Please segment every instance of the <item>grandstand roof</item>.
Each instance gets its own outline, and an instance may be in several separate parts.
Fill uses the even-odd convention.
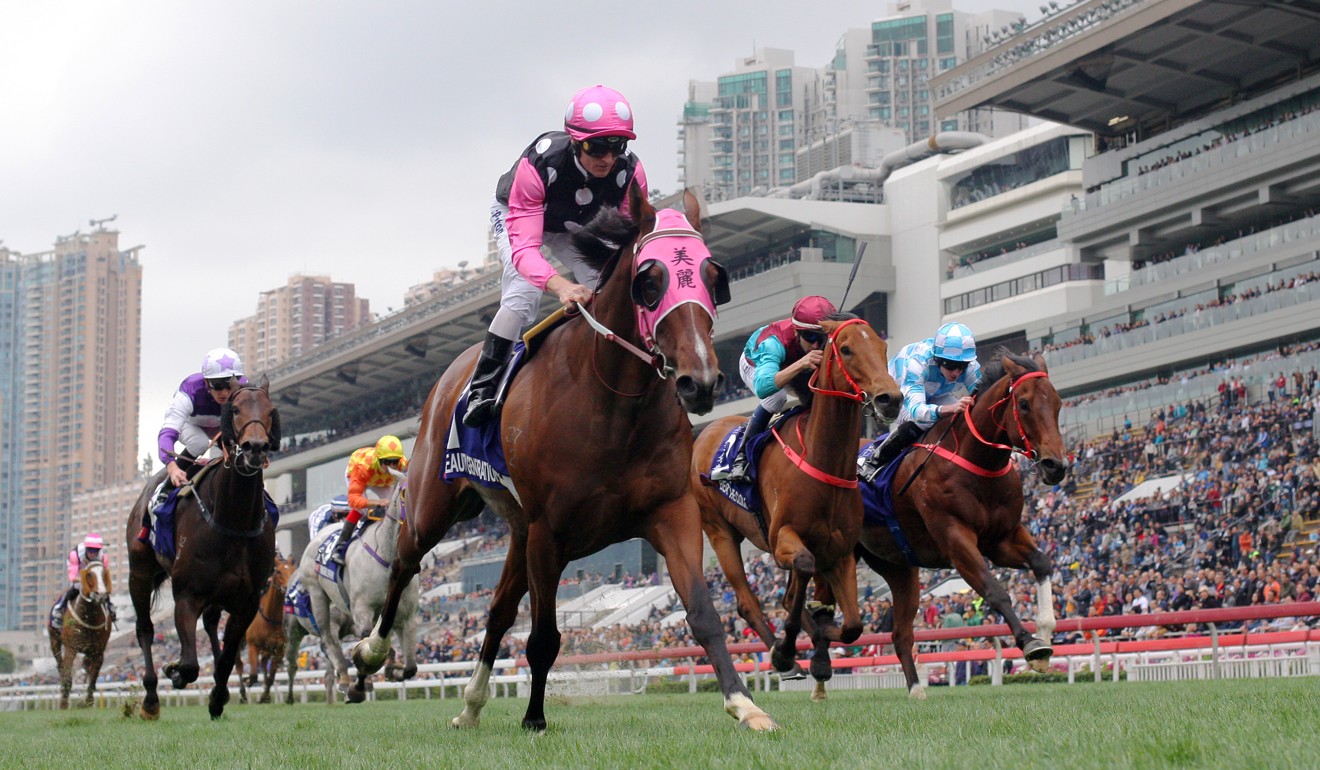
[[[931,80],[938,95],[937,111],[942,118],[974,107],[995,107],[1084,128],[1103,135],[1121,135],[1136,131],[1146,136],[1296,77],[1320,60],[1320,0],[1086,0],[1021,30],[971,60]]]

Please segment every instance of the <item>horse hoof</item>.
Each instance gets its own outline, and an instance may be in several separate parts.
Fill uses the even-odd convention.
[[[258,702],[258,703],[263,704],[269,704],[271,701],[271,695],[268,693],[262,695]]]
[[[810,671],[813,678],[818,682],[825,682],[831,680],[833,671],[831,663],[828,660],[820,662],[813,658],[810,663]]]
[[[811,701],[816,702],[824,702],[827,698],[827,694],[823,682],[817,680],[810,697]]]
[[[477,728],[479,725],[479,717],[474,717],[468,716],[465,709],[463,713],[451,720],[451,726],[456,729],[462,729]]]
[[[927,698],[925,687],[921,685],[917,685],[910,689],[908,695],[910,700],[925,701]]]
[[[546,722],[544,718],[532,719],[523,718],[522,727],[526,730],[538,733],[544,733],[546,730]]]
[[[230,698],[228,690],[218,688],[212,691],[208,704],[208,711],[212,720],[218,720],[223,714],[224,707],[228,702]]]
[[[770,732],[777,731],[780,727],[767,713],[760,711],[742,718],[737,726],[741,729],[745,729],[756,732]]]
[[[366,697],[365,690],[355,685],[347,689],[346,698],[347,703],[354,704],[365,702]]]
[[[140,710],[140,718],[144,721],[157,721],[161,715],[158,706],[150,710],[144,705]]]

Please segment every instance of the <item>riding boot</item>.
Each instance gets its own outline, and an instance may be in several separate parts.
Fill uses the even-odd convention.
[[[468,408],[463,417],[463,423],[470,427],[479,427],[487,423],[493,414],[498,388],[506,369],[513,342],[488,331],[484,343],[476,368],[469,384]]]
[[[925,431],[914,421],[907,421],[895,428],[867,458],[858,461],[858,476],[871,483],[877,475],[905,449],[914,443]]]
[[[749,420],[743,433],[740,446],[731,465],[727,480],[731,482],[744,483],[750,481],[749,474],[750,459],[749,454],[750,438],[765,431],[772,416],[771,412],[758,404]]]
[[[57,631],[61,629],[62,625],[64,612],[69,603],[77,598],[79,592],[79,588],[75,586],[71,586],[61,597],[53,610],[52,621],[52,627]]]
[[[345,564],[346,549],[357,527],[355,523],[345,521],[340,530],[338,535],[338,539],[333,550],[332,561],[340,565],[342,568]]]

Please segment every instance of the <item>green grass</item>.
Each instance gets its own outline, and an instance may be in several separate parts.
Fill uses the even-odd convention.
[[[758,693],[757,700],[783,728],[773,735],[740,731],[722,711],[719,694],[552,698],[547,704],[548,731],[537,736],[520,728],[525,699],[491,699],[478,730],[454,731],[448,721],[462,709],[459,701],[383,701],[357,706],[230,704],[222,721],[211,722],[204,706],[164,707],[160,722],[145,723],[113,709],[0,713],[0,767],[253,768],[426,767],[482,768],[795,768],[1078,768],[1302,768],[1319,767],[1320,683],[1314,678],[1268,680],[932,689],[926,702],[912,702],[899,690],[832,693],[826,703],[811,703],[805,693]]]

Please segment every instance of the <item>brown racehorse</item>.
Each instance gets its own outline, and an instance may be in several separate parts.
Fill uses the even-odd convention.
[[[285,653],[286,643],[283,602],[290,578],[298,564],[291,558],[285,559],[277,557],[266,590],[263,594],[255,617],[247,629],[246,638],[250,672],[245,682],[241,654],[236,661],[236,669],[239,676],[241,704],[247,702],[247,687],[255,685],[259,675],[263,675],[264,687],[258,703],[269,703],[271,699],[271,689]]]
[[[702,526],[738,599],[738,611],[772,652],[772,662],[780,672],[797,672],[796,638],[805,621],[807,585],[813,577],[828,584],[843,616],[842,628],[833,626],[834,608],[828,605],[813,609],[811,634],[815,648],[810,671],[819,682],[833,675],[828,650],[830,641],[851,642],[861,634],[862,624],[858,605],[855,548],[862,524],[862,501],[857,485],[855,446],[861,437],[863,408],[871,407],[893,420],[901,404],[901,394],[887,367],[887,343],[871,326],[859,319],[822,321],[828,337],[822,361],[809,386],[814,396],[810,410],[782,421],[774,428],[777,440],[767,445],[758,462],[758,487],[769,532],[763,532],[754,516],[702,481],[728,432],[745,418],[730,417],[715,421],[699,434],[693,451],[692,482],[702,514]],[[788,612],[784,638],[778,641],[744,573],[740,545],[745,540],[774,555],[777,565],[791,572],[783,602]]]
[[[224,461],[196,481],[191,495],[179,496],[174,518],[176,554],[172,560],[155,553],[152,546],[137,539],[144,513],[164,472],[150,479],[133,507],[126,526],[130,572],[130,592],[137,616],[136,637],[144,657],[142,718],[152,720],[159,718],[158,680],[152,657],[154,626],[150,614],[153,597],[167,578],[172,583],[175,625],[181,648],[181,660],[166,665],[162,671],[178,689],[198,679],[195,627],[200,616],[214,653],[214,683],[207,706],[212,719],[219,719],[229,698],[228,680],[272,570],[275,556],[275,533],[263,503],[263,470],[269,453],[279,448],[279,421],[264,377],[261,385],[239,387],[222,409],[220,442]],[[222,647],[217,631],[222,612],[228,612]]]
[[[48,626],[51,651],[58,665],[61,687],[60,709],[67,709],[73,682],[73,668],[77,654],[83,654],[83,665],[88,683],[87,694],[81,705],[93,706],[97,679],[103,662],[104,653],[111,631],[111,623],[107,606],[112,592],[110,575],[101,561],[97,560],[82,568],[79,574],[79,595],[65,607],[61,630],[56,631]]]
[[[926,439],[939,436],[936,454],[920,446],[905,456],[893,480],[895,516],[917,563],[912,565],[885,524],[865,524],[857,554],[886,580],[893,593],[894,621],[893,640],[912,698],[925,698],[924,687],[918,682],[913,653],[913,622],[918,608],[920,587],[918,567],[939,568],[955,567],[964,579],[1008,623],[1018,646],[1035,669],[1045,671],[1053,651],[1050,642],[1055,624],[1051,584],[1052,565],[1022,523],[1024,501],[1021,477],[1011,456],[1016,450],[1032,461],[1046,484],[1058,484],[1066,475],[1070,466],[1057,419],[1062,401],[1048,378],[1043,358],[1030,359],[1002,352],[984,367],[973,405],[967,412],[943,419],[927,432]],[[985,562],[987,558],[997,566],[1031,570],[1038,583],[1038,638],[1027,631],[1013,609],[1011,598]],[[911,479],[910,488],[898,494]]]
[[[696,231],[682,228],[689,238],[670,240],[674,228],[666,224],[680,213],[654,210],[633,187],[629,196],[633,222],[607,209],[573,237],[578,248],[601,274],[590,309],[596,319],[576,318],[551,332],[540,350],[514,380],[502,416],[501,435],[517,500],[509,491],[440,478],[451,417],[476,360],[476,346],[461,355],[439,380],[426,404],[408,478],[413,511],[400,533],[386,604],[372,634],[353,649],[358,670],[375,671],[384,659],[400,596],[422,558],[456,522],[477,515],[487,503],[510,522],[511,546],[493,598],[479,664],[465,691],[465,709],[453,722],[454,727],[476,727],[486,700],[489,678],[502,638],[514,622],[520,600],[531,591],[532,627],[525,652],[533,675],[529,703],[521,724],[529,730],[545,730],[544,700],[548,673],[560,650],[561,636],[556,625],[556,591],[565,565],[611,544],[638,537],[647,539],[665,559],[673,586],[686,608],[688,624],[716,670],[727,713],[752,730],[774,729],[775,724],[754,702],[733,666],[702,572],[700,514],[687,479],[693,441],[687,412],[708,413],[722,379],[712,341],[714,305],[728,299],[727,275],[709,256]],[[696,198],[689,194],[685,199],[686,222],[700,230]],[[673,302],[682,290],[700,292],[700,301]]]

